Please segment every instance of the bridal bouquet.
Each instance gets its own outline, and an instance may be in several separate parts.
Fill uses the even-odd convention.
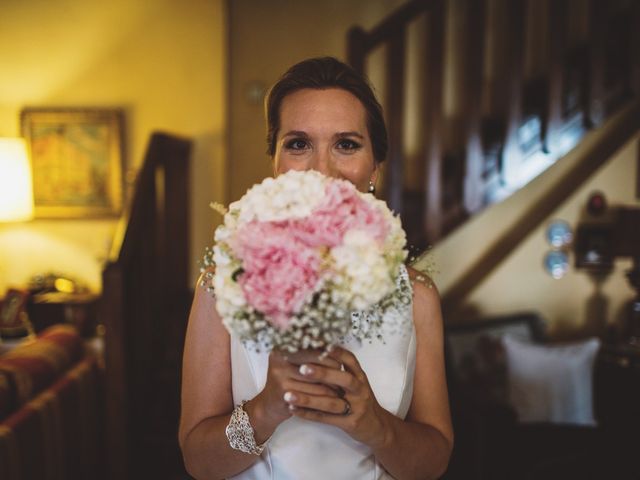
[[[315,171],[291,171],[276,178],[268,178],[253,187],[238,201],[231,204],[215,234],[215,245],[205,256],[205,266],[216,264],[212,282],[219,313],[228,331],[256,348],[276,348],[291,352],[307,348],[323,348],[352,335],[362,339],[380,337],[383,324],[389,318],[407,318],[407,314],[387,315],[390,311],[400,312],[410,304],[411,291],[405,271],[401,267],[406,257],[406,239],[399,220],[380,199],[358,191],[349,181],[328,178]]]

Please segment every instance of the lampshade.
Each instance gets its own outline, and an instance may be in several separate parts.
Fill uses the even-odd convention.
[[[33,217],[33,197],[31,169],[27,154],[27,149],[24,140],[17,138],[0,138],[0,222],[19,221],[28,220]]]

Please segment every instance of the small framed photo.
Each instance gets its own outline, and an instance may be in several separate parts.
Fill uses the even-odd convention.
[[[120,109],[50,109],[28,108],[21,111],[21,130],[30,150],[33,176],[34,211],[36,218],[76,218],[116,216],[121,212],[123,201],[123,115]]]
[[[21,290],[9,289],[5,297],[2,302],[0,310],[0,336],[5,336],[10,337],[23,334],[28,330],[26,312],[26,306],[29,296],[29,292]]]

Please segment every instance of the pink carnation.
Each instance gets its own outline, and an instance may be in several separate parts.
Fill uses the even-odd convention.
[[[379,244],[383,243],[390,228],[381,211],[361,197],[352,185],[343,180],[328,183],[325,192],[325,196],[309,217],[292,222],[293,235],[306,244],[312,246],[323,246],[334,247],[342,244],[345,233],[352,229],[357,229],[365,232],[372,236]]]
[[[261,222],[253,221],[241,227],[232,246],[235,253],[243,262],[243,271],[238,280],[247,300],[252,307],[266,315],[275,326],[282,329],[286,328],[293,313],[299,311],[315,289],[319,280],[320,257],[317,249],[306,245],[292,236],[288,222]]]

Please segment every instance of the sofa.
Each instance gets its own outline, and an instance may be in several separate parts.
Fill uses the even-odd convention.
[[[445,480],[521,480],[550,480],[567,478],[633,480],[640,478],[640,470],[631,451],[636,442],[619,428],[611,428],[610,413],[603,402],[606,376],[597,360],[598,341],[590,339],[567,343],[554,342],[545,335],[545,319],[535,312],[520,312],[509,315],[479,319],[446,327],[447,372],[456,444]],[[580,394],[575,397],[566,396],[561,403],[572,406],[559,418],[554,418],[552,395],[565,387]],[[518,360],[526,369],[526,383],[518,379]],[[536,414],[541,403],[546,405],[543,418]],[[520,340],[515,353],[512,345],[516,338]],[[580,376],[590,378],[588,384],[578,380]],[[548,367],[540,368],[542,359]],[[539,395],[542,387],[545,397]]]
[[[16,480],[66,480],[94,478],[101,478],[102,426],[102,375],[98,359],[74,327],[65,323],[46,328],[33,339],[26,339],[0,356],[0,478]]]

